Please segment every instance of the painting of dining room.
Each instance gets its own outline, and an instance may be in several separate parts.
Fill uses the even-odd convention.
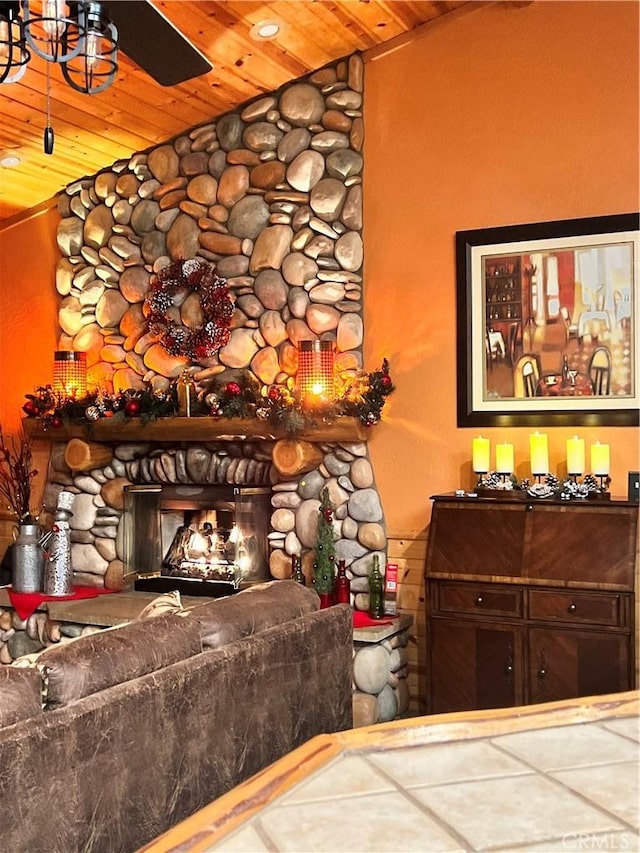
[[[473,372],[473,408],[490,412],[623,409],[635,405],[638,377],[637,354],[637,296],[635,284],[637,261],[637,231],[506,242],[486,242],[472,250],[472,261],[467,283],[468,309],[472,323],[471,368]]]

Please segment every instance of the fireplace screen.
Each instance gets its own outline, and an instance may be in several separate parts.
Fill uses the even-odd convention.
[[[267,537],[270,514],[270,489],[248,487],[178,485],[152,485],[125,487],[125,523],[124,528],[125,574],[139,579],[158,578],[171,579],[170,584],[136,584],[137,588],[157,589],[176,588],[192,594],[214,593],[211,587],[219,584],[236,589],[242,585],[268,579]]]

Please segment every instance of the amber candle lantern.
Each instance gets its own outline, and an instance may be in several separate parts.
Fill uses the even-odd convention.
[[[335,399],[334,363],[334,344],[330,341],[315,341],[303,341],[299,342],[297,381],[297,385],[303,404],[311,406],[331,402]]]
[[[54,354],[53,391],[65,399],[79,399],[85,396],[87,392],[87,376],[86,353],[74,351],[56,351]]]

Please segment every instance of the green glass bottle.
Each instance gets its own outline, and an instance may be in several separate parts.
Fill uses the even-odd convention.
[[[302,570],[302,561],[300,556],[293,554],[292,557],[292,570],[291,579],[304,586],[306,585],[306,579],[304,574]]]
[[[372,569],[369,575],[369,616],[374,619],[379,619],[383,617],[384,613],[384,601],[383,578],[380,572],[378,555],[374,555]]]

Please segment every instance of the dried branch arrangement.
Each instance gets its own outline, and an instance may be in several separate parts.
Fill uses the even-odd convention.
[[[14,514],[20,523],[29,520],[31,516],[30,506],[32,479],[37,475],[37,471],[32,468],[32,453],[30,441],[27,435],[23,432],[7,441],[0,425],[0,498],[8,510]]]

